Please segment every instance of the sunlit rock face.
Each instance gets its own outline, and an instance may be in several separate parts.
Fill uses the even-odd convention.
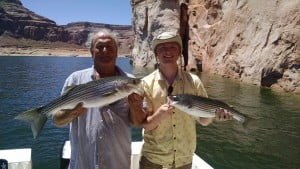
[[[155,59],[151,49],[150,43],[154,36],[161,31],[170,29],[174,29],[178,31],[183,28],[180,26],[180,7],[181,3],[186,3],[188,7],[188,30],[189,38],[188,42],[189,50],[189,61],[188,70],[201,69],[206,72],[219,74],[228,77],[238,79],[244,82],[255,84],[261,86],[271,87],[291,92],[300,93],[300,52],[299,48],[300,34],[300,0],[294,0],[287,1],[281,0],[271,0],[267,1],[255,0],[235,0],[231,1],[223,0],[192,0],[186,1],[156,0],[154,1],[132,0],[135,40],[133,54],[135,60],[134,64],[149,67],[155,63]]]
[[[133,64],[138,67],[148,67],[152,68],[156,62],[155,57],[152,50],[151,42],[155,36],[166,30],[171,31],[179,31],[179,5],[177,0],[131,0],[133,15],[133,30],[135,35],[134,46],[132,52],[133,60],[134,60]]]
[[[31,11],[23,6],[19,0],[0,0],[0,37],[12,37],[17,39],[21,38],[34,40],[38,41],[42,41],[57,42],[57,41],[84,46],[87,40],[88,34],[104,28],[109,29],[116,33],[119,41],[119,53],[123,55],[130,55],[131,53],[133,38],[133,33],[131,25],[115,25],[99,23],[83,22],[76,22],[70,23],[66,25],[58,25],[53,21],[45,17],[39,15]],[[0,46],[8,46],[7,44],[12,46],[14,45],[7,41],[8,38],[2,38],[1,41]]]
[[[75,22],[64,25],[63,24],[64,29],[69,33],[69,43],[73,43],[85,46],[88,36],[90,32],[96,32],[102,29],[108,29],[110,30],[117,36],[118,40],[118,46],[119,46],[118,50],[119,54],[127,55],[131,55],[132,45],[134,37],[131,25],[115,25],[99,23],[83,22]]]
[[[61,26],[57,26],[55,22],[49,19],[34,13],[23,6],[19,0],[2,0],[0,3],[0,35],[4,35],[3,34],[18,38],[26,38],[36,40],[56,41],[60,41],[67,42],[69,38],[69,34]]]

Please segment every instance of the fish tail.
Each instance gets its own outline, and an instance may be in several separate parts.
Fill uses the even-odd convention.
[[[246,129],[250,126],[251,126],[254,121],[255,120],[247,116],[245,119],[245,120],[242,125],[244,126],[242,127]]]
[[[44,113],[41,113],[41,108],[43,107],[37,107],[39,108],[32,109],[21,113],[14,118],[16,119],[28,122],[31,124],[32,134],[33,132],[33,137],[36,138],[39,134],[44,126],[48,118],[47,117]]]

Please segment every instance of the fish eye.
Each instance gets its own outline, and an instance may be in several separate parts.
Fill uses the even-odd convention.
[[[133,79],[133,84],[139,84],[140,83],[140,79]]]
[[[170,97],[173,99],[171,100],[178,100],[178,97],[174,95]]]

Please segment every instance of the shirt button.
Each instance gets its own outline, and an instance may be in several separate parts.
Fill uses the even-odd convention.
[[[174,127],[177,125],[173,124],[173,128]]]
[[[175,112],[172,113],[175,114]]]
[[[173,151],[176,152],[176,150]]]
[[[174,141],[176,138],[177,137],[174,137]]]

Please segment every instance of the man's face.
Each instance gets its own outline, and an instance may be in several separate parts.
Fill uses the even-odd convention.
[[[109,37],[99,37],[95,39],[93,48],[91,49],[91,53],[93,57],[95,63],[104,64],[115,64],[115,63],[117,56],[117,48],[115,43],[113,39]]]
[[[180,47],[178,43],[174,42],[166,42],[168,43],[163,43],[158,45],[156,48],[155,52],[160,64],[177,64],[177,59],[179,58],[180,54]]]

